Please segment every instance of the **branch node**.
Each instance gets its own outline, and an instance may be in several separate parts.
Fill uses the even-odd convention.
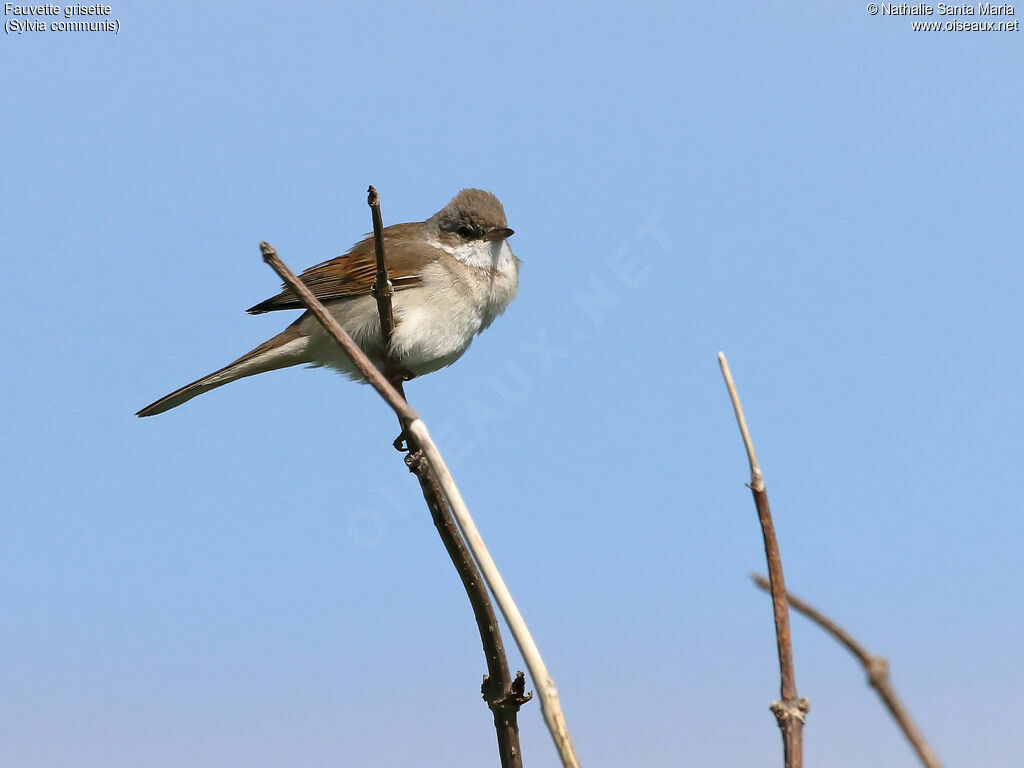
[[[519,670],[514,680],[510,682],[506,689],[502,691],[500,681],[494,680],[490,675],[484,674],[481,689],[482,697],[492,711],[513,712],[518,712],[521,706],[533,698],[533,692],[525,693],[525,674]]]
[[[410,472],[421,478],[425,478],[428,473],[428,465],[423,455],[423,450],[407,448],[408,453],[404,460]],[[397,443],[404,439],[404,432],[396,441],[396,448],[398,448]]]
[[[765,485],[762,472],[759,466],[755,465],[752,469],[751,483],[747,486],[753,491],[759,493],[765,491]]]
[[[885,657],[877,656],[870,656],[866,668],[868,681],[872,688],[877,689],[889,680],[889,661]]]
[[[867,674],[869,685],[875,690],[922,761],[926,768],[941,768],[941,763],[893,689],[889,677],[889,663],[886,658],[871,654],[844,629],[818,610],[800,598],[787,592],[785,598],[791,606],[817,624],[851,652],[859,661]],[[767,592],[770,588],[769,580],[757,574],[750,574],[756,585]]]
[[[785,727],[790,720],[797,720],[801,723],[805,723],[807,714],[810,710],[810,703],[808,698],[802,698],[785,702],[779,701],[772,701],[770,708],[775,715],[780,727]]]

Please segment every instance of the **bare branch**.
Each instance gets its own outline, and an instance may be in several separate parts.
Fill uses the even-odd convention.
[[[887,659],[872,654],[834,621],[800,598],[787,591],[786,597],[790,605],[822,628],[854,655],[865,669],[869,683],[876,691],[912,746],[925,768],[942,768],[942,764],[893,688],[889,674],[889,663]],[[769,581],[759,574],[750,574],[757,586],[766,591],[770,590]]]
[[[390,350],[390,342],[395,326],[392,304],[394,289],[389,277],[386,266],[383,239],[383,227],[379,194],[371,184],[368,189],[368,204],[371,208],[376,260],[376,279],[372,287],[372,294],[377,302],[380,319],[385,351]]]
[[[410,468],[417,477],[438,533],[458,573],[471,603],[484,651],[488,673],[483,678],[481,693],[493,716],[502,768],[523,768],[519,738],[518,711],[533,695],[524,693],[522,672],[515,679],[511,679],[500,628],[483,579],[457,527],[439,484],[426,459],[412,462]],[[410,446],[414,456],[419,451],[415,446]]]
[[[567,729],[555,686],[532,637],[479,533],[452,477],[425,425],[419,417],[309,290],[280,259],[272,246],[264,242],[260,245],[264,259],[312,312],[324,328],[342,348],[362,374],[407,425],[407,432],[417,440],[437,476],[445,496],[453,511],[464,538],[480,568],[491,592],[495,597],[530,671],[541,700],[543,714],[565,768],[579,768],[579,763]]]
[[[784,748],[784,763],[787,768],[803,768],[802,744],[803,725],[810,706],[806,698],[799,698],[796,687],[791,634],[782,563],[762,473],[757,460],[738,394],[724,353],[719,352],[718,359],[746,449],[751,472],[751,487],[761,527],[768,568],[775,624],[781,683],[780,700],[772,703],[771,707],[782,733]]]
[[[434,444],[424,423],[418,419],[410,424],[409,429],[422,446],[427,457],[436,472],[465,539],[479,565],[515,639],[536,686],[545,720],[565,768],[580,768],[560,705],[557,690],[528,628],[497,568],[441,455]]]
[[[480,691],[493,716],[502,768],[523,768],[518,730],[518,712],[522,705],[532,697],[517,687],[522,681],[521,672],[514,683],[511,677],[499,625],[483,579],[458,529],[439,483],[416,440],[408,435],[406,422],[399,416],[402,434],[396,441],[396,448],[404,438],[408,447],[407,466],[415,474],[435,526],[468,596],[474,615],[484,652],[488,671]],[[390,340],[396,326],[393,313],[393,288],[388,275],[383,238],[383,228],[379,194],[371,184],[368,191],[368,204],[371,208],[377,269],[376,281],[372,290],[377,302],[385,353],[385,369],[389,381],[404,398],[403,371],[390,354]]]

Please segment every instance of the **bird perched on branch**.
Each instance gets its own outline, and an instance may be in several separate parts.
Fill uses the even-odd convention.
[[[394,286],[393,309],[396,324],[386,356],[377,305],[370,292],[377,273],[373,237],[366,237],[347,253],[306,270],[300,277],[374,363],[383,368],[386,357],[410,377],[433,372],[454,362],[468,350],[474,336],[489,326],[509,305],[517,291],[519,263],[505,240],[512,235],[501,203],[492,193],[476,189],[464,189],[436,214],[422,222],[396,224],[382,229],[388,271]],[[137,416],[150,416],[172,409],[194,397],[243,377],[300,364],[331,367],[355,379],[360,379],[357,370],[308,310],[285,330],[223,368],[182,387],[139,411]],[[247,310],[253,314],[304,307],[295,294],[288,288]]]

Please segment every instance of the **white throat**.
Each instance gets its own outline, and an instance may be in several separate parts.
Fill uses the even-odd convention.
[[[506,241],[487,241],[477,240],[453,246],[436,241],[430,244],[441,249],[468,266],[496,271],[505,275],[515,269],[514,256]]]

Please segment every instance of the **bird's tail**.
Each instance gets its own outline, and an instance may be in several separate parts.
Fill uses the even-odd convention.
[[[140,410],[136,415],[140,417],[152,416],[174,408],[199,395],[241,378],[310,361],[307,356],[308,338],[299,333],[297,320],[283,332],[257,347],[225,367],[180,388]]]

